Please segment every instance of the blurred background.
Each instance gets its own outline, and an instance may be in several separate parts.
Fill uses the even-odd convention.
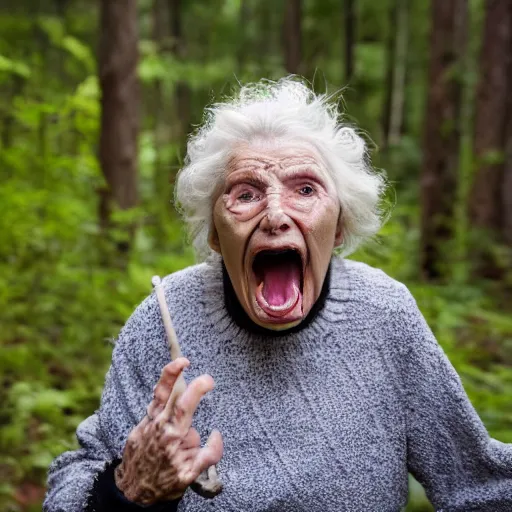
[[[175,176],[183,161],[186,135],[200,123],[205,106],[236,90],[238,83],[299,73],[308,79],[317,92],[343,91],[344,119],[367,132],[375,166],[386,170],[394,189],[387,200],[395,205],[393,215],[377,238],[351,257],[381,268],[408,285],[460,376],[471,399],[493,438],[512,443],[512,27],[512,3],[508,0],[179,0],[1,0],[0,15],[0,511],[40,511],[48,465],[57,454],[76,447],[74,434],[77,424],[97,408],[115,336],[136,305],[151,291],[150,276],[168,274],[195,261],[171,202]],[[432,511],[418,484],[411,480],[409,511]]]

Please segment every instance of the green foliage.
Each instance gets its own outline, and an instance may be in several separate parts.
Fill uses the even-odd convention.
[[[27,79],[30,75],[30,70],[28,66],[24,63],[19,61],[9,59],[1,55],[0,56],[0,72],[15,74]]]
[[[115,336],[136,305],[150,292],[150,277],[169,273],[193,263],[192,251],[185,242],[182,227],[171,207],[172,183],[184,154],[174,96],[179,83],[190,90],[190,124],[199,123],[205,106],[237,86],[237,82],[284,76],[281,51],[282,3],[248,1],[249,17],[241,24],[241,0],[182,1],[186,53],[178,58],[170,49],[169,38],[155,42],[152,32],[152,1],[140,0],[140,75],[143,85],[143,120],[139,143],[140,206],[130,211],[113,213],[117,226],[138,225],[130,257],[118,265],[115,243],[127,234],[121,228],[107,239],[98,224],[98,190],[105,184],[97,162],[100,91],[96,74],[97,10],[90,2],[72,0],[64,14],[55,13],[56,3],[23,0],[11,11],[0,8],[0,275],[0,404],[0,510],[40,510],[40,499],[24,502],[19,495],[23,486],[43,487],[48,463],[62,451],[76,447],[74,434],[77,424],[97,408]],[[512,394],[512,326],[509,303],[502,287],[468,280],[468,228],[463,217],[472,164],[468,136],[463,146],[455,248],[446,255],[453,280],[448,284],[424,284],[418,277],[420,145],[426,88],[425,74],[429,31],[427,3],[417,2],[411,4],[405,132],[399,144],[373,156],[377,166],[387,169],[392,188],[388,203],[397,205],[378,237],[353,256],[383,270],[410,286],[424,314],[461,377],[471,399],[493,437],[512,443],[512,416],[509,405]],[[386,38],[394,28],[389,25],[390,2],[360,1],[357,13],[356,77],[344,93],[348,120],[357,122],[379,145],[386,69]],[[343,87],[343,40],[340,1],[303,1],[303,41],[305,72],[317,90],[332,92]],[[418,483],[411,479],[410,512],[431,510]],[[482,0],[472,0],[472,10],[478,14],[471,34],[477,34],[482,15]],[[491,244],[496,256],[506,262],[508,253]],[[465,79],[474,86],[478,75],[472,67]],[[478,38],[471,35],[472,53],[478,48]],[[487,163],[496,163],[503,155],[492,154]]]

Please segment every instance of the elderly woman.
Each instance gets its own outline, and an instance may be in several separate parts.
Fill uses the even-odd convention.
[[[377,269],[332,254],[335,250],[346,256],[381,227],[379,205],[386,182],[368,166],[363,140],[350,128],[339,123],[337,109],[298,81],[283,80],[242,87],[237,99],[211,107],[204,127],[189,141],[186,165],[178,177],[176,195],[196,247],[204,262],[166,277],[163,284],[171,316],[185,357],[170,361],[163,323],[154,293],[137,308],[118,337],[99,410],[80,425],[77,434],[81,449],[61,455],[51,466],[45,508],[48,512],[106,511],[111,510],[243,511],[398,512],[407,502],[408,471],[417,477],[438,511],[453,512],[512,510],[512,447],[491,439],[467,397],[459,379],[424,320],[407,288]],[[207,468],[216,465],[224,490],[211,500],[187,489]],[[169,397],[178,376],[188,365],[186,391],[171,405]]]

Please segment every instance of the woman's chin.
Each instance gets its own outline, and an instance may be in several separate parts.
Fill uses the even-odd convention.
[[[274,312],[265,307],[265,305],[261,306],[256,299],[253,299],[252,315],[250,315],[255,323],[264,328],[277,331],[284,330],[297,326],[302,321],[304,317],[302,304],[302,300],[298,300],[292,309],[283,314]]]
[[[270,324],[263,326],[266,328],[270,330],[279,331],[287,330],[292,328],[295,327],[301,323],[302,319],[299,319],[299,320],[285,324]]]
[[[279,322],[276,322],[274,318],[270,323],[268,319],[258,319],[257,324],[262,327],[270,330],[279,331],[286,330],[294,327],[300,324],[302,318],[297,319],[284,322],[283,323],[283,319],[279,319]]]

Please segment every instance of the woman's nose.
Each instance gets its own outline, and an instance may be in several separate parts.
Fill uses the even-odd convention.
[[[273,200],[269,201],[266,214],[262,220],[260,227],[265,231],[272,234],[277,234],[281,232],[286,232],[290,227],[291,223],[289,218],[283,210],[278,198],[273,198]]]

